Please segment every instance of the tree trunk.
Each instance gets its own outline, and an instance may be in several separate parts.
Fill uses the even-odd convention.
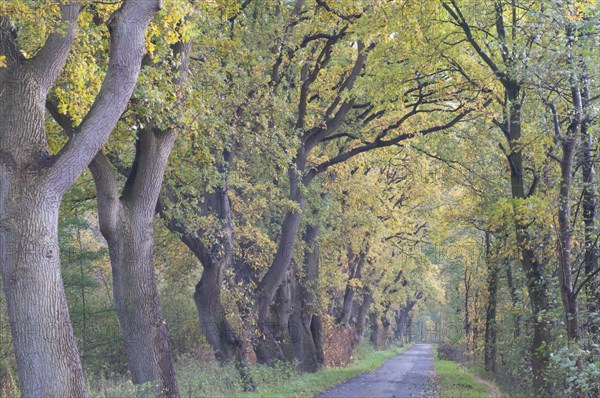
[[[44,182],[17,171],[8,171],[3,164],[1,172],[0,210],[3,218],[0,233],[0,254],[3,276],[3,283],[20,383],[20,392],[25,397],[78,397],[87,396],[80,359],[73,333],[61,276],[58,239],[57,233],[60,198],[49,194]]]
[[[486,371],[496,373],[497,333],[497,327],[496,318],[497,306],[498,284],[500,270],[496,261],[491,258],[491,233],[486,231],[485,242],[486,257],[488,272],[487,288],[488,298],[486,311],[484,362]]]
[[[552,323],[547,315],[552,308],[547,285],[547,278],[544,274],[544,264],[537,256],[533,247],[535,243],[531,241],[530,225],[520,217],[518,207],[514,206],[517,247],[520,253],[521,262],[527,278],[528,291],[533,313],[534,334],[531,348],[533,383],[534,392],[541,396],[551,396],[551,387],[545,376],[550,360],[548,346],[553,340],[551,331]],[[531,186],[527,193],[525,188],[522,150],[520,146],[521,132],[521,108],[520,87],[515,81],[505,81],[506,92],[507,112],[504,128],[509,144],[510,152],[507,156],[510,168],[511,192],[513,198],[522,200],[528,198],[534,191],[535,185]]]
[[[292,301],[293,311],[289,323],[289,334],[295,349],[296,360],[299,362],[298,367],[301,372],[316,372],[324,363],[324,356],[322,344],[322,325],[317,313],[318,307],[316,294],[318,283],[319,247],[318,242],[319,226],[313,226],[309,224],[306,228],[304,238],[306,249],[304,258],[305,278],[300,278],[298,274],[293,278],[292,291]]]
[[[369,320],[371,328],[371,338],[370,336],[371,344],[375,347],[379,347],[380,345],[380,334],[379,325],[377,319],[377,315],[374,311],[369,314]]]
[[[311,323],[311,332],[313,340],[315,345],[316,355],[317,361],[320,367],[323,367],[325,364],[323,326],[321,316],[316,314],[312,316]]]
[[[66,145],[54,156],[50,156],[44,124],[45,118],[44,108],[47,95],[63,68],[76,35],[76,23],[82,7],[77,3],[60,4],[60,28],[49,34],[43,47],[32,58],[25,58],[15,39],[12,22],[7,14],[0,16],[0,50],[6,64],[0,72],[0,261],[21,391],[23,397],[87,397],[80,358],[74,338],[61,276],[58,240],[58,213],[63,194],[77,179],[107,139],[125,108],[138,77],[142,57],[145,51],[144,34],[146,26],[161,6],[160,0],[140,2],[125,1],[108,22],[111,35],[110,57],[104,81],[93,105]]]
[[[359,341],[361,341],[364,335],[366,325],[370,308],[373,302],[373,298],[369,292],[366,290],[363,296],[363,301],[360,307],[356,325]]]
[[[299,174],[303,173],[306,159],[301,150],[296,161],[296,167],[290,167],[288,174],[290,182],[290,197],[298,206],[297,210],[288,211],[282,224],[281,235],[276,253],[272,263],[267,272],[263,277],[258,286],[257,309],[257,323],[261,335],[254,342],[255,349],[259,363],[272,364],[277,360],[287,359],[278,342],[274,328],[276,324],[272,321],[271,308],[276,292],[286,276],[293,256],[295,243],[302,216],[301,212],[304,207],[304,195],[301,190]]]
[[[228,151],[223,152],[223,161],[219,163],[219,172],[222,177],[222,183],[203,194],[202,208],[196,210],[199,215],[213,214],[220,220],[223,230],[218,234],[219,242],[211,246],[207,246],[204,239],[204,231],[200,230],[190,232],[185,223],[167,214],[165,203],[161,203],[159,210],[169,229],[176,234],[183,243],[192,251],[203,267],[203,273],[195,288],[194,299],[198,312],[201,328],[208,342],[214,351],[216,359],[222,364],[227,364],[234,360],[237,369],[242,380],[245,391],[254,391],[256,386],[248,370],[245,352],[241,339],[229,322],[221,298],[224,271],[233,266],[234,243],[233,216],[228,192],[227,177],[227,170],[230,166],[232,161],[232,154]],[[174,203],[178,200],[175,195],[168,195]]]
[[[154,238],[153,219],[167,161],[175,140],[174,134],[160,131],[149,126],[139,130],[139,140],[136,146],[136,157],[122,194],[119,198],[115,172],[106,158],[100,154],[96,156],[90,166],[98,192],[98,210],[100,229],[108,243],[113,279],[113,292],[129,367],[134,384],[152,383],[155,393],[175,398],[179,396],[165,322],[160,304],[154,271]]]
[[[223,365],[234,361],[242,382],[245,391],[255,391],[256,387],[248,368],[243,345],[238,335],[227,319],[225,309],[221,301],[221,288],[223,284],[223,274],[224,268],[220,262],[217,266],[205,263],[201,278],[195,288],[194,299],[198,313],[202,330],[208,342],[214,350],[216,359]]]
[[[320,225],[312,226],[308,224],[304,240],[307,242],[308,252],[305,259],[306,271],[306,275],[308,280],[307,287],[306,300],[303,317],[305,324],[309,324],[315,351],[316,360],[319,368],[325,365],[325,361],[323,343],[323,327],[321,317],[319,313],[320,307],[317,294],[318,289],[320,245],[318,239],[320,229]]]
[[[468,266],[465,266],[463,281],[464,286],[465,290],[464,297],[464,309],[465,317],[464,321],[465,343],[465,350],[468,356],[470,356],[471,351],[470,351],[472,347],[470,345],[472,330],[472,321],[470,315],[470,299],[471,279],[471,275],[469,272]]]
[[[417,301],[413,300],[407,299],[406,304],[401,306],[398,310],[396,320],[396,339],[402,344],[406,342],[405,340],[409,318],[410,318],[410,312],[415,306]]]
[[[354,281],[362,277],[362,271],[366,257],[366,252],[368,249],[359,253],[358,256],[354,255],[351,249],[348,249],[348,260],[350,264],[350,271],[348,281],[346,287],[342,309],[338,322],[347,327],[352,323],[354,324],[356,320],[351,319],[354,312],[355,300],[354,302],[355,290],[356,290],[353,285]]]
[[[521,333],[521,315],[519,315],[518,311],[519,298],[517,294],[517,290],[513,279],[512,268],[509,260],[507,263],[506,273],[507,279],[507,285],[511,299],[511,307],[514,314],[513,320],[514,324],[514,337],[520,337]]]
[[[289,319],[288,328],[290,340],[294,348],[295,357],[298,362],[298,369],[302,372],[315,372],[319,369],[320,365],[317,360],[316,348],[311,330],[312,315],[307,302],[308,298],[308,290],[302,286],[296,275],[292,280],[291,286],[292,292],[292,313]]]
[[[289,270],[287,276],[280,285],[277,291],[272,308],[271,315],[272,319],[271,326],[278,344],[281,349],[284,356],[284,360],[290,362],[295,359],[294,347],[291,340],[290,333],[290,320],[292,316],[293,306],[293,295],[294,275],[293,270]]]
[[[587,307],[587,313],[597,313],[600,309],[600,291],[598,271],[598,259],[599,259],[596,221],[597,217],[596,178],[594,163],[594,144],[593,135],[589,127],[592,121],[590,110],[590,85],[588,73],[584,73],[582,77],[582,110],[583,116],[580,133],[581,145],[581,158],[583,178],[583,221],[585,226],[584,239],[584,263],[585,275],[590,278],[586,285]],[[588,332],[592,336],[598,336],[600,329],[600,325],[595,323],[590,316],[587,325]]]
[[[575,151],[576,137],[571,135],[564,139],[562,144],[563,152],[563,156],[561,160],[561,182],[559,198],[558,213],[559,230],[558,233],[558,260],[559,268],[558,275],[566,327],[567,331],[567,336],[570,341],[577,341],[580,339],[579,316],[577,301],[574,290],[571,261],[572,232],[571,223],[571,191],[572,173]]]
[[[571,254],[573,233],[571,225],[571,200],[572,178],[576,146],[582,126],[583,114],[583,108],[581,91],[579,87],[578,73],[573,70],[570,79],[572,108],[570,122],[564,135],[562,134],[558,111],[553,103],[548,104],[552,111],[554,127],[557,139],[561,141],[562,157],[560,162],[561,174],[561,182],[559,191],[558,216],[559,227],[558,236],[558,275],[568,340],[576,343],[580,338],[579,313],[577,298],[574,289],[574,284],[572,272],[572,258]],[[569,64],[572,68],[576,68],[572,52],[574,32],[570,24],[567,29],[569,52],[568,56]]]

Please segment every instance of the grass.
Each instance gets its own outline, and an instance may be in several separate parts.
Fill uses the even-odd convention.
[[[263,397],[292,397],[296,398],[313,397],[317,394],[328,389],[361,373],[378,368],[384,361],[393,357],[405,351],[409,347],[396,348],[380,351],[376,351],[369,347],[364,346],[358,348],[356,354],[357,360],[347,367],[339,368],[328,368],[316,373],[308,374],[299,374],[283,383],[279,382],[274,385],[259,385],[257,393],[245,394],[239,396],[246,398]]]
[[[257,386],[257,391],[253,393],[242,393],[242,387],[238,373],[233,366],[219,366],[215,361],[203,362],[191,359],[178,360],[176,372],[181,395],[186,398],[209,397],[234,397],[247,398],[270,397],[311,397],[361,373],[378,368],[383,362],[405,351],[407,347],[377,351],[366,343],[356,348],[354,355],[355,360],[349,366],[341,368],[328,368],[313,374],[300,374],[292,364],[281,363],[273,367],[261,365],[252,365],[249,369],[253,379]],[[135,386],[123,376],[117,377],[112,376],[94,380],[89,383],[90,397],[95,398],[130,398],[145,397],[144,390],[149,386]]]
[[[441,398],[491,398],[495,395],[491,395],[487,386],[477,381],[473,375],[469,373],[467,369],[453,361],[441,360],[435,359],[435,368],[439,378],[439,389]]]

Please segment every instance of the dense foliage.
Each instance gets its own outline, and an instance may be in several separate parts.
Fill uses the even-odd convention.
[[[73,181],[65,182],[56,224],[62,286],[53,287],[66,298],[74,340],[89,394],[138,393],[149,388],[168,397],[202,389],[216,366],[224,366],[222,376],[236,393],[260,389],[262,369],[256,362],[290,372],[289,363],[303,373],[348,364],[355,348],[369,342],[378,347],[415,341],[437,342],[443,358],[484,365],[488,375],[516,396],[598,396],[600,392],[600,294],[597,155],[598,129],[600,8],[595,0],[501,1],[224,0],[205,2],[166,0],[145,30],[145,48],[140,75],[124,110],[117,112],[109,141],[93,143],[102,150],[88,154],[89,170],[62,169]],[[68,155],[80,137],[94,136],[86,124],[103,104],[107,83],[119,58],[114,21],[131,2],[7,0],[0,7],[0,105],[12,112],[4,88],[29,87],[29,66],[43,59],[45,43],[69,35],[71,23],[78,25],[54,80],[37,104],[40,108],[33,167],[18,156],[31,152],[26,143],[10,138],[27,130],[0,119],[0,203],[3,207],[14,187],[26,183],[11,176],[51,169]],[[11,337],[19,329],[17,309],[8,312],[14,281],[45,268],[44,258],[20,274],[8,266],[27,249],[25,244],[2,251],[4,292],[0,297],[0,398],[20,395],[29,357]],[[16,217],[35,217],[2,209],[0,229],[10,236]],[[156,341],[155,353],[141,357],[135,344],[145,347]],[[137,387],[120,387],[129,376]]]

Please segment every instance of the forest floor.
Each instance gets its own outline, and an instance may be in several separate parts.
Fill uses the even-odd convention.
[[[374,371],[361,374],[324,392],[316,397],[321,398],[352,398],[356,397],[389,398],[430,397],[438,396],[436,377],[434,369],[434,358],[431,344],[415,344],[403,353],[385,362],[381,367]]]

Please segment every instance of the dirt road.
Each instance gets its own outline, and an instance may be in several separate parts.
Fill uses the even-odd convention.
[[[377,398],[395,398],[428,397],[437,396],[434,376],[432,346],[428,344],[416,344],[398,356],[387,361],[377,370],[361,374],[350,380],[336,386],[317,396],[317,398],[356,398],[360,397]]]

